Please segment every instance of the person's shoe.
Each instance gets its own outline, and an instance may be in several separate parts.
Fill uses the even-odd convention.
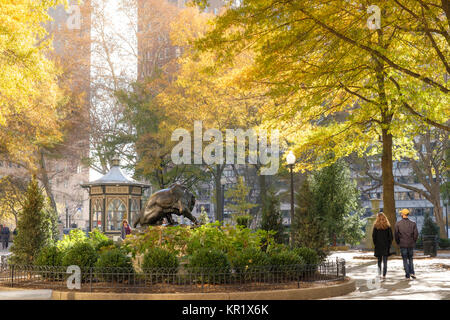
[[[411,274],[411,278],[416,279],[416,276],[413,274]]]
[[[409,275],[405,275],[406,280],[407,279],[410,279],[410,276]]]

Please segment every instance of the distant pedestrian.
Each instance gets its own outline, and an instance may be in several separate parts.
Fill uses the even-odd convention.
[[[131,234],[131,228],[128,223],[128,221],[124,219],[122,223],[121,232],[121,238],[124,239],[125,239],[126,235],[127,235]]]
[[[3,249],[7,249],[9,244],[10,232],[9,228],[6,226],[4,226],[1,231],[2,239],[2,247]]]
[[[393,236],[390,223],[384,214],[380,212],[377,216],[374,226],[372,236],[373,241],[375,249],[374,254],[378,259],[378,274],[380,277],[382,273],[383,279],[387,278],[386,277],[388,256],[390,255],[390,250],[393,239]],[[383,262],[383,271],[381,266]]]
[[[405,272],[405,277],[408,279],[412,278],[416,279],[413,262],[413,255],[415,246],[418,236],[418,231],[416,223],[408,219],[410,212],[408,209],[404,209],[400,211],[403,220],[398,221],[395,226],[395,239],[400,248],[401,253],[403,261]]]

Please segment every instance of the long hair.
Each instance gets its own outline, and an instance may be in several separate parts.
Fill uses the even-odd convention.
[[[378,213],[376,220],[373,227],[379,230],[386,230],[386,229],[391,227],[391,226],[387,218],[384,214],[385,213],[379,212],[381,213]]]

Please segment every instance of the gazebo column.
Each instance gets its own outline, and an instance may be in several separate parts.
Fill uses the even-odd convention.
[[[131,210],[132,200],[131,196],[128,196],[128,207],[127,220],[129,224],[130,224],[132,220],[132,216],[130,215],[132,215]]]
[[[89,222],[88,231],[91,232],[92,230],[92,218],[93,214],[92,207],[92,199],[93,198],[89,197]]]
[[[104,234],[106,231],[106,198],[107,197],[103,196],[103,200],[102,213],[102,230]]]

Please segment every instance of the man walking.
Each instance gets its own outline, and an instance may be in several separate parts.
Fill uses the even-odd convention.
[[[395,239],[397,244],[399,245],[403,261],[405,272],[405,277],[408,279],[412,278],[416,280],[413,263],[413,254],[415,246],[418,236],[418,231],[416,223],[408,219],[410,212],[408,209],[404,209],[400,211],[403,220],[398,221],[395,226]]]
[[[10,231],[8,227],[6,226],[4,226],[1,231],[2,237],[2,241],[3,249],[7,249],[9,244]]]

